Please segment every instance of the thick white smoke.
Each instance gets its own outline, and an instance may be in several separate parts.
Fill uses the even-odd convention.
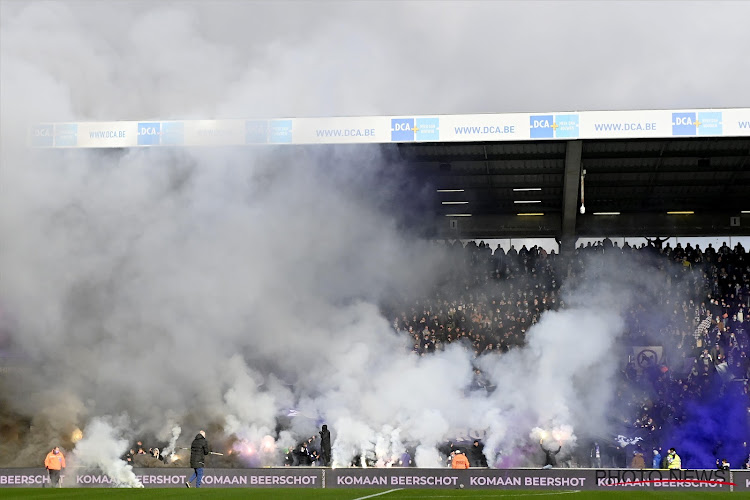
[[[569,446],[580,427],[604,428],[622,304],[627,303],[627,290],[610,290],[605,277],[568,296],[569,310],[548,314],[529,332],[527,348],[477,361],[498,388],[492,395],[468,393],[474,359],[461,345],[421,358],[410,353],[407,335],[394,333],[378,304],[398,291],[430,290],[450,265],[440,248],[402,233],[397,222],[399,174],[374,148],[242,150],[30,151],[25,148],[26,125],[34,121],[274,115],[486,111],[486,92],[465,92],[482,98],[474,104],[461,99],[438,110],[443,97],[405,83],[371,61],[387,64],[396,50],[360,57],[376,45],[369,27],[349,45],[347,75],[361,75],[365,80],[342,78],[332,38],[324,28],[285,42],[268,29],[263,14],[246,17],[268,38],[242,44],[235,20],[205,16],[213,7],[177,3],[153,9],[133,4],[3,2],[0,78],[0,187],[0,307],[12,327],[12,348],[33,368],[9,383],[3,397],[15,414],[46,421],[34,429],[46,436],[16,443],[16,450],[38,443],[40,453],[72,426],[82,427],[85,438],[74,446],[78,463],[101,468],[120,484],[137,485],[120,456],[129,448],[123,436],[155,435],[173,447],[205,427],[214,443],[223,439],[241,453],[261,454],[260,463],[280,463],[282,449],[316,433],[323,421],[332,427],[335,464],[345,466],[355,458],[384,462],[410,445],[420,466],[444,466],[437,448],[460,428],[486,430],[489,459],[527,445],[534,426],[550,430],[571,426]],[[422,75],[415,53],[403,67]],[[292,25],[308,25],[305,11],[287,20]],[[396,82],[399,89],[418,88],[418,98],[391,90]],[[280,426],[290,408],[300,414]],[[380,97],[359,105],[363,95]]]
[[[601,426],[615,354],[614,342],[622,326],[617,304],[626,300],[600,287],[591,303],[570,301],[570,309],[548,313],[529,331],[527,347],[501,356],[485,356],[476,361],[498,388],[491,396],[466,392],[473,375],[473,354],[457,343],[432,356],[419,357],[410,352],[410,337],[395,332],[376,304],[392,289],[429,288],[447,263],[439,247],[404,238],[386,216],[358,194],[359,182],[338,170],[334,181],[323,175],[319,159],[311,155],[298,166],[279,166],[276,152],[240,154],[217,151],[189,155],[152,151],[128,153],[115,163],[98,153],[47,158],[50,164],[24,163],[5,171],[6,180],[21,188],[1,201],[4,232],[25,223],[26,230],[14,234],[2,251],[3,279],[0,285],[4,304],[16,319],[15,347],[38,365],[35,374],[18,381],[15,407],[33,415],[59,400],[87,403],[59,405],[76,411],[57,413],[62,422],[81,426],[88,437],[87,421],[97,416],[129,414],[132,429],[158,434],[173,442],[180,428],[215,426],[211,438],[236,440],[239,452],[260,453],[262,464],[280,463],[282,445],[267,446],[267,436],[278,439],[277,421],[292,407],[299,412],[290,429],[298,439],[316,434],[322,421],[332,426],[335,465],[349,465],[354,457],[378,463],[399,452],[385,446],[397,431],[400,442],[415,447],[419,466],[445,465],[436,449],[462,427],[487,431],[489,457],[520,445],[532,426],[551,428],[583,422]],[[334,159],[349,165],[351,156]],[[75,166],[65,164],[66,158],[76,158]],[[379,170],[377,158],[367,168]]]
[[[175,452],[176,448],[177,441],[181,433],[181,427],[175,423],[171,428],[171,434],[168,444],[160,453],[168,457]]]
[[[100,471],[109,477],[116,487],[126,487],[139,488],[143,487],[133,471],[132,466],[119,459],[126,452],[129,446],[129,441],[120,435],[120,429],[128,427],[128,422],[126,418],[112,419],[96,417],[89,422],[86,427],[86,434],[76,445],[70,464],[86,470]]]
[[[749,104],[743,85],[749,69],[733,63],[732,51],[744,46],[744,19],[750,18],[750,6],[743,2],[698,2],[683,6],[668,2],[634,5],[630,2],[443,2],[438,10],[422,2],[356,3],[329,2],[301,3],[255,2],[165,1],[146,5],[116,0],[101,5],[84,0],[47,2],[3,0],[1,5],[4,106],[18,109],[16,116],[43,120],[261,117],[560,111],[579,109],[652,109],[737,106]],[[698,40],[685,35],[683,28],[697,18],[712,36]],[[524,43],[497,47],[497,32]],[[694,67],[700,67],[713,78],[695,79]],[[715,92],[714,81],[727,82],[722,93]],[[631,37],[634,25],[641,26],[643,36]],[[542,85],[555,75],[555,85]],[[677,39],[682,50],[673,50]]]

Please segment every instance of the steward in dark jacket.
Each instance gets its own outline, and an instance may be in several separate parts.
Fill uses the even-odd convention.
[[[199,433],[196,436],[191,445],[190,468],[203,468],[205,465],[205,458],[209,453],[209,446],[207,441],[203,434]]]
[[[470,461],[472,467],[488,467],[487,461],[483,451],[485,445],[478,440],[474,440],[473,445],[470,449],[469,454]]]
[[[200,488],[202,484],[203,473],[203,469],[205,465],[205,458],[210,452],[208,443],[205,437],[205,432],[201,430],[196,436],[191,445],[190,467],[194,468],[194,473],[185,484],[188,489],[194,479],[196,482],[196,487]]]
[[[321,437],[321,458],[324,466],[330,466],[331,458],[331,439],[330,432],[324,423],[320,432],[319,433]]]

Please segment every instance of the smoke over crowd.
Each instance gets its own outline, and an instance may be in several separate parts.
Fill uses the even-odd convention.
[[[138,482],[120,458],[133,440],[146,434],[168,443],[168,453],[188,445],[193,434],[204,427],[213,443],[243,453],[252,450],[263,465],[280,463],[283,450],[327,423],[333,431],[333,463],[346,466],[359,456],[386,457],[413,446],[419,466],[440,466],[438,447],[464,427],[486,432],[486,454],[491,465],[516,455],[515,465],[525,465],[545,431],[571,449],[580,433],[605,433],[618,356],[617,341],[624,328],[622,311],[636,295],[648,294],[659,286],[645,271],[598,262],[582,282],[564,284],[566,309],[547,313],[528,333],[526,347],[476,359],[458,343],[430,357],[415,357],[379,306],[395,294],[414,295],[437,284],[449,263],[443,247],[417,238],[402,225],[403,209],[424,194],[399,176],[398,168],[372,148],[295,148],[99,151],[29,151],[25,146],[24,125],[37,120],[164,118],[293,111],[289,108],[248,108],[258,102],[240,89],[244,82],[269,92],[276,81],[299,77],[290,67],[307,64],[299,52],[286,53],[278,43],[251,47],[259,61],[283,56],[279,77],[239,64],[242,55],[197,32],[197,11],[172,7],[141,12],[118,5],[133,24],[114,31],[125,38],[119,45],[91,25],[102,13],[96,5],[3,3],[0,235],[0,305],[4,351],[21,369],[4,375],[0,389],[0,417],[5,438],[0,446],[2,465],[36,465],[55,443],[73,452],[70,463],[100,468],[122,485]],[[477,364],[498,389],[489,395],[466,391]],[[318,112],[337,97],[322,92],[304,97],[316,101]],[[50,38],[32,44],[29,37],[44,32]],[[75,444],[70,436],[78,428],[84,437]],[[380,112],[378,102],[361,112]],[[137,42],[131,54],[122,47]],[[189,79],[197,71],[208,77]]]
[[[570,308],[548,314],[529,332],[527,348],[478,360],[498,389],[491,397],[466,394],[473,372],[473,354],[457,344],[432,357],[415,357],[378,306],[395,289],[406,295],[433,286],[447,264],[443,247],[412,237],[378,207],[381,190],[394,190],[387,184],[373,185],[383,161],[356,149],[342,154],[320,155],[270,151],[127,152],[115,158],[99,152],[38,154],[18,151],[4,170],[4,186],[12,185],[3,201],[2,300],[5,320],[11,323],[10,351],[20,356],[29,369],[6,376],[3,405],[33,421],[33,431],[15,446],[39,445],[36,453],[79,426],[87,443],[108,424],[126,449],[112,448],[114,459],[127,450],[127,440],[147,433],[167,442],[181,429],[208,427],[216,439],[235,440],[259,450],[267,435],[275,441],[267,462],[279,461],[279,450],[328,422],[334,431],[334,460],[347,465],[357,454],[399,454],[406,443],[416,446],[416,459],[422,466],[439,465],[436,447],[461,428],[488,430],[488,452],[523,443],[533,426],[552,428],[584,421],[590,430],[610,398],[607,382],[616,368],[614,343],[623,325],[618,313],[628,299],[628,289],[613,290],[610,283],[589,281],[570,294]],[[284,435],[276,424],[292,409],[298,412]],[[16,451],[2,456],[28,460],[34,455]]]

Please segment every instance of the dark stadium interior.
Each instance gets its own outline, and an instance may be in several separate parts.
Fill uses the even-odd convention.
[[[750,210],[750,138],[691,138],[685,139],[582,141],[581,165],[584,175],[585,216],[579,213],[581,191],[577,191],[575,218],[576,233],[581,236],[664,234],[669,235],[750,235],[750,215],[741,212]],[[438,232],[447,236],[457,233],[450,229],[446,214],[468,213],[472,216],[459,219],[458,232],[464,237],[492,237],[495,230],[505,235],[559,237],[564,203],[566,155],[569,143],[564,141],[516,143],[408,143],[384,146],[391,158],[404,162],[410,174],[429,184],[435,193],[434,208]],[[666,214],[673,211],[693,211],[690,216]],[[731,225],[731,216],[742,218],[739,226]],[[545,214],[533,217],[518,217],[518,213]],[[542,188],[536,191],[513,191],[525,188]],[[462,191],[437,193],[437,189]],[[468,201],[465,205],[442,203]],[[515,203],[519,201],[539,201],[539,203]],[[619,215],[594,215],[615,212]]]
[[[428,237],[453,238],[561,237],[563,232],[566,155],[571,144],[580,143],[585,214],[580,214],[581,199],[580,176],[571,176],[569,189],[575,198],[568,213],[573,219],[575,237],[642,236],[750,236],[750,138],[708,138],[692,137],[687,139],[550,141],[477,143],[409,143],[377,145],[293,146],[285,149],[287,154],[340,157],[348,155],[372,158],[381,155],[388,165],[382,172],[371,173],[374,182],[387,182],[392,196],[382,204],[392,207],[393,216],[412,231]],[[128,153],[125,149],[99,149],[99,153],[115,159]],[[238,152],[268,150],[264,148],[236,148]],[[451,217],[450,214],[472,214],[465,217]],[[678,211],[694,212],[690,214],[667,214]],[[80,152],[67,151],[73,159]],[[540,188],[533,191],[518,191],[529,188]],[[39,154],[59,154],[48,151]]]

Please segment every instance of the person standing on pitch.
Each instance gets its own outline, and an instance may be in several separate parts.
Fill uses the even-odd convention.
[[[591,468],[601,468],[602,466],[601,452],[600,445],[595,441],[590,451],[591,463]]]
[[[319,433],[321,437],[321,458],[324,466],[330,466],[331,458],[331,436],[326,424],[323,424],[320,432]]]
[[[545,448],[543,443],[544,439],[542,438],[540,441],[540,446],[545,454],[545,463],[542,469],[549,469],[557,466],[556,456],[561,450],[561,442],[558,442],[559,446],[557,450],[553,451],[550,449]]]
[[[676,452],[675,448],[670,448],[668,452],[667,459],[667,464],[668,462],[667,468],[670,469],[677,469],[677,470],[681,469],[681,458]]]
[[[470,463],[468,459],[464,453],[459,449],[455,449],[454,455],[452,459],[451,464],[452,469],[466,469],[470,468]]]
[[[201,430],[196,436],[191,445],[190,467],[194,468],[194,473],[190,478],[186,484],[186,487],[190,488],[190,484],[195,478],[196,482],[196,488],[200,488],[202,483],[203,471],[205,464],[205,458],[210,452],[208,443],[205,437],[205,431]]]
[[[652,468],[655,469],[660,469],[661,465],[662,457],[658,449],[654,449],[653,451],[653,455]]]
[[[50,483],[52,487],[61,487],[61,470],[65,469],[66,465],[64,456],[57,445],[47,455],[45,459],[45,467],[48,471],[50,479]]]

